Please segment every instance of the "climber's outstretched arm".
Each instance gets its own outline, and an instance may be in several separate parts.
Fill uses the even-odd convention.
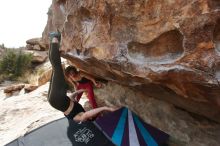
[[[111,112],[115,111],[117,109],[113,108],[104,106],[105,107],[102,107],[90,110],[91,111],[82,112],[76,115],[73,119],[74,120],[80,122],[81,122],[92,119],[98,115],[106,111]]]

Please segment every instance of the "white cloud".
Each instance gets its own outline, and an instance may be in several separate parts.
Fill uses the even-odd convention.
[[[41,37],[42,33],[47,22],[47,13],[50,6],[52,2],[52,0],[0,0],[0,44],[4,43],[6,47],[16,47],[25,46],[26,44],[26,40],[36,37]]]

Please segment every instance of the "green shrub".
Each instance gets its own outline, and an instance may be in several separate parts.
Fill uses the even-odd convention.
[[[31,66],[32,54],[26,54],[20,49],[6,49],[2,56],[1,55],[0,64],[0,73],[2,77],[3,78],[13,80],[23,75]]]

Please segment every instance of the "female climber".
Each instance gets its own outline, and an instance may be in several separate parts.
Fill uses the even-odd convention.
[[[63,112],[65,116],[69,119],[73,119],[74,121],[78,121],[78,122],[92,119],[101,113],[105,111],[112,111],[116,110],[114,108],[106,107],[106,106],[90,110],[91,111],[85,111],[81,105],[76,101],[72,99],[86,90],[79,90],[75,92],[70,96],[67,96],[67,86],[63,70],[61,63],[60,52],[59,50],[60,46],[61,34],[58,32],[52,32],[54,33],[50,33],[50,44],[49,55],[49,59],[52,65],[52,73],[48,94],[48,100],[51,106]]]
[[[94,78],[86,73],[81,71],[77,71],[77,69],[76,68],[72,66],[68,66],[65,70],[65,75],[70,83],[74,86],[75,90],[78,90],[85,89],[86,93],[87,91],[87,96],[91,105],[93,108],[97,108],[97,104],[94,97],[93,87],[93,83],[97,88],[101,87],[101,84],[97,82]],[[76,98],[76,100],[78,103],[82,95],[82,93],[79,93]]]

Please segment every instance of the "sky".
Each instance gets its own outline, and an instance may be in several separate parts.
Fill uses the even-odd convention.
[[[4,47],[12,48],[16,48],[24,46],[26,46],[26,40],[37,37],[41,37],[47,22],[47,13],[50,6],[52,2],[52,0],[0,0],[0,44],[4,44],[6,46]]]

